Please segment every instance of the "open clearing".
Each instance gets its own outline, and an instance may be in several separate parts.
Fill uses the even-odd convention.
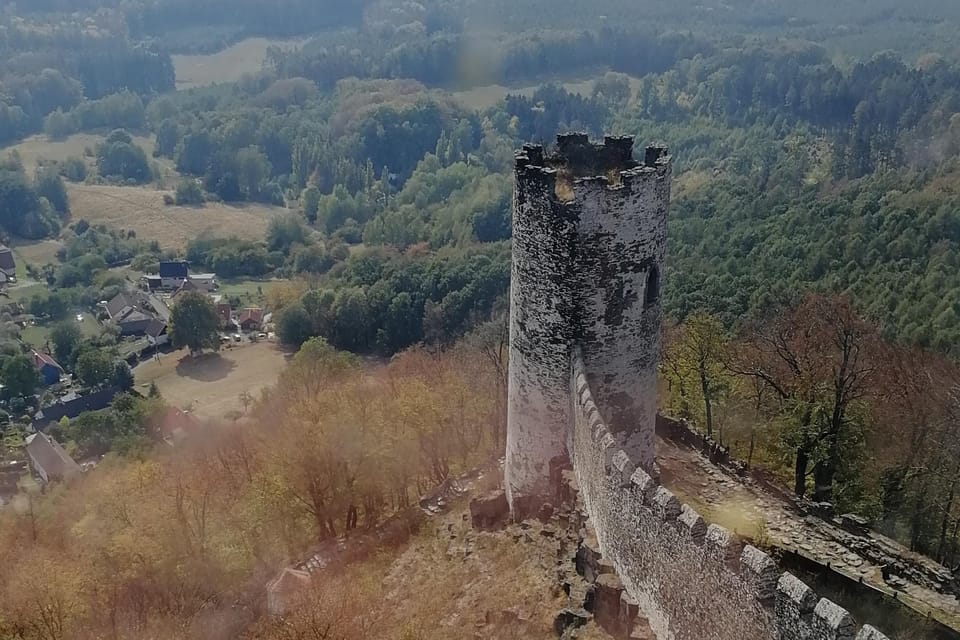
[[[264,306],[266,296],[271,289],[289,281],[283,280],[229,280],[225,281],[221,281],[218,293],[227,298],[238,297],[244,306]]]
[[[202,207],[165,206],[162,200],[165,192],[147,187],[124,187],[93,185],[68,185],[72,220],[84,219],[91,224],[102,224],[119,229],[134,230],[140,239],[158,241],[163,249],[183,250],[189,241],[204,233],[209,233],[221,237],[235,236],[243,239],[262,240],[271,219],[287,209],[258,204],[229,205],[217,203],[209,203]]]
[[[13,239],[10,244],[17,261],[17,275],[19,280],[25,273],[25,267],[27,263],[39,268],[47,264],[58,264],[57,252],[64,246],[59,240],[39,240]],[[24,273],[20,274],[22,268]]]
[[[455,92],[451,95],[467,108],[483,111],[495,106],[509,94],[529,97],[533,95],[538,88],[551,82],[556,82],[560,84],[571,93],[587,96],[591,95],[595,80],[603,76],[606,71],[599,71],[587,78],[546,80],[531,86],[516,86],[510,87],[497,84],[476,87],[469,89]],[[631,91],[636,92],[640,85],[640,80],[632,77],[630,79]]]
[[[19,154],[28,176],[32,175],[36,167],[40,165],[42,161],[62,161],[71,156],[84,158],[91,167],[94,159],[84,156],[87,149],[93,151],[97,145],[105,139],[105,135],[85,133],[78,133],[61,140],[50,140],[46,135],[40,134],[31,136],[16,144],[3,148],[1,152],[5,154],[15,151]],[[143,148],[148,157],[152,157],[155,145],[153,136],[132,135],[134,142]]]
[[[237,82],[245,73],[255,73],[261,70],[269,47],[274,46],[286,49],[292,49],[298,46],[303,40],[277,40],[262,38],[248,38],[214,54],[204,55],[172,55],[175,72],[177,89],[187,89],[221,83]]]
[[[225,349],[218,353],[207,353],[198,358],[190,358],[185,350],[160,355],[160,362],[151,360],[136,367],[134,371],[138,387],[155,382],[166,402],[173,406],[186,409],[203,418],[221,418],[229,412],[242,409],[239,400],[240,393],[247,392],[257,397],[262,389],[274,384],[286,364],[287,353],[274,343],[261,342]]]
[[[50,324],[29,326],[24,329],[20,332],[21,339],[26,343],[36,348],[44,346],[50,334],[57,323],[48,323]],[[92,338],[98,336],[102,330],[101,326],[93,316],[89,313],[81,313],[82,320],[77,323],[83,336],[87,338]],[[72,313],[65,322],[76,322],[76,314]]]

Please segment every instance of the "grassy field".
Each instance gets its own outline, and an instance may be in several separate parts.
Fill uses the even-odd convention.
[[[0,153],[6,154],[15,151],[19,154],[28,175],[32,175],[35,168],[40,165],[42,160],[51,161],[61,161],[71,156],[84,158],[86,149],[94,150],[97,145],[105,139],[104,135],[85,133],[80,133],[68,137],[63,140],[51,141],[46,135],[40,134],[29,137],[19,143],[3,148]],[[155,144],[152,136],[133,135],[133,141],[144,149],[148,157],[152,157]],[[88,164],[93,167],[93,157],[86,157]]]
[[[47,284],[33,281],[25,281],[21,280],[15,285],[8,287],[6,291],[11,301],[18,302],[25,302],[35,295],[42,294],[48,291],[49,287]]]
[[[18,279],[22,279],[26,274],[26,265],[30,264],[36,267],[40,267],[47,264],[58,264],[57,252],[63,247],[62,243],[56,240],[37,240],[13,239],[10,245],[17,262],[17,273]]]
[[[22,340],[33,347],[38,347],[43,346],[53,328],[53,324],[47,325],[30,326],[22,330],[20,334]],[[77,322],[84,337],[92,338],[100,334],[101,327],[94,317],[88,313],[84,313],[82,322]]]
[[[262,342],[223,350],[219,353],[206,354],[198,358],[190,358],[185,350],[162,356],[160,361],[151,360],[138,366],[134,371],[138,387],[145,389],[150,383],[156,383],[165,401],[173,406],[189,409],[198,416],[206,418],[221,418],[229,412],[242,409],[238,397],[245,391],[257,397],[261,389],[273,385],[286,364],[287,353],[273,343]]]
[[[496,105],[508,94],[530,96],[541,86],[551,81],[551,80],[545,80],[535,85],[529,86],[514,86],[510,87],[496,84],[476,87],[466,90],[454,92],[453,96],[467,108],[483,111]],[[585,78],[567,79],[556,79],[552,80],[561,84],[571,93],[577,93],[587,96],[591,94],[595,80],[603,75],[606,71],[599,71],[594,75]],[[635,78],[630,78],[631,88],[635,92],[641,82]]]
[[[301,40],[273,40],[262,38],[250,38],[241,41],[217,53],[208,55],[172,55],[176,78],[176,88],[187,89],[219,83],[235,82],[247,73],[255,73],[261,70],[269,47],[274,46],[289,49],[294,48],[300,44]]]
[[[244,306],[263,306],[265,297],[271,288],[275,287],[285,282],[281,280],[243,280],[241,281],[233,281],[221,282],[218,293],[228,298],[239,297]]]
[[[247,239],[262,240],[271,218],[283,212],[283,208],[257,204],[233,205],[210,203],[202,207],[164,206],[163,191],[145,187],[119,187],[95,185],[67,185],[73,220],[82,218],[93,224],[106,224],[112,228],[134,230],[141,239],[158,241],[162,248],[184,249],[188,241],[208,231],[219,236],[235,236]]]

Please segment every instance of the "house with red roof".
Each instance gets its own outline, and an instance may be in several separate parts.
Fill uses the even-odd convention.
[[[238,323],[243,331],[255,331],[260,329],[263,323],[264,314],[263,309],[256,307],[250,307],[242,310],[239,315],[238,319]]]
[[[45,386],[51,386],[60,382],[61,377],[64,373],[64,369],[48,354],[36,350],[32,350],[32,357],[34,365],[40,374]]]

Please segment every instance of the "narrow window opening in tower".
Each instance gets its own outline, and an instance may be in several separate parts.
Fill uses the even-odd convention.
[[[659,301],[660,293],[660,279],[659,270],[656,266],[652,266],[648,274],[645,290],[644,304],[646,308],[650,308]]]

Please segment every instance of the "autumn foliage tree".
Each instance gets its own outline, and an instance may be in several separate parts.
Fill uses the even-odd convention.
[[[751,326],[737,349],[730,369],[741,375],[756,379],[772,391],[776,408],[785,421],[784,442],[794,450],[794,491],[799,496],[805,496],[811,466],[814,479],[814,500],[832,501],[835,477],[862,442],[863,402],[874,390],[882,343],[875,328],[858,316],[847,299],[812,293],[797,303],[784,308],[770,319]]]
[[[707,435],[714,436],[714,405],[730,392],[734,382],[734,377],[726,365],[729,341],[722,323],[715,317],[703,312],[696,312],[681,325],[666,325],[661,362],[661,372],[675,393],[673,405],[683,417],[694,417],[702,421]]]

